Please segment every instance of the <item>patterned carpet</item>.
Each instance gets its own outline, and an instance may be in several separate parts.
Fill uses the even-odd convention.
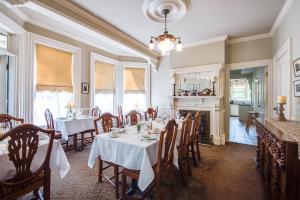
[[[257,200],[268,199],[264,190],[258,171],[256,171],[254,162],[255,150],[254,146],[233,143],[229,143],[225,146],[201,147],[202,160],[198,167],[192,169],[193,176],[188,178],[188,187],[183,187],[177,175],[176,182],[176,190],[175,195],[178,200],[237,200]],[[54,172],[52,176],[51,193],[51,199],[70,199],[77,200],[81,199],[90,200],[94,199],[103,200],[114,199],[114,191],[109,183],[97,183],[97,174],[96,167],[93,169],[88,168],[87,163],[90,148],[88,146],[84,151],[75,153],[73,152],[68,152],[67,155],[71,166],[71,170],[65,179],[61,180],[58,175]],[[164,190],[165,199],[175,199],[170,197],[170,191],[167,186]]]

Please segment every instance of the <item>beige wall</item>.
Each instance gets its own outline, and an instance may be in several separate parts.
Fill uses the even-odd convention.
[[[299,25],[300,13],[299,11],[300,7],[300,2],[299,0],[295,0],[288,13],[279,27],[274,34],[272,42],[273,42],[273,54],[275,54],[285,42],[286,41],[290,38],[292,39],[292,59],[293,61],[298,58],[300,57],[300,29]],[[300,121],[300,97],[294,97],[294,88],[291,89],[293,90],[292,95],[293,106],[295,109],[296,119]],[[291,77],[295,80],[296,80],[294,76],[293,69],[291,70],[292,72]],[[297,79],[300,80],[299,76]]]
[[[231,44],[227,44],[226,47],[226,64],[233,63],[247,62],[251,61],[267,59],[272,59],[272,38],[266,38],[262,39],[244,42]]]
[[[132,62],[145,62],[143,59],[139,58],[128,57],[118,56],[105,51],[100,49],[83,43],[64,36],[45,29],[25,22],[24,27],[27,31],[53,39],[62,42],[81,48],[81,60],[82,64],[81,67],[81,82],[89,83],[90,81],[90,53],[93,52],[116,60]],[[89,94],[81,94],[81,108],[88,108],[89,106]]]
[[[225,63],[225,45],[224,41],[219,41],[221,42],[218,42],[207,44],[200,45],[186,48],[184,48],[182,52],[179,52],[173,51],[170,56],[170,67],[173,68],[182,67],[199,66],[203,65],[221,63]]]

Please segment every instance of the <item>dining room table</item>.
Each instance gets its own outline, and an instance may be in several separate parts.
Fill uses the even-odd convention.
[[[70,165],[61,144],[58,140],[54,140],[53,143],[50,159],[50,169],[58,171],[58,173],[61,179],[65,178],[68,173],[70,169]],[[14,164],[9,160],[8,153],[8,144],[9,138],[0,141],[0,164],[1,168],[0,173],[0,181],[4,181],[13,178],[16,174],[16,170]],[[43,133],[39,133],[39,142],[37,151],[33,159],[30,167],[32,172],[36,171],[42,164],[45,158],[47,152],[49,141],[49,137]]]
[[[63,117],[54,119],[54,125],[55,131],[60,132],[62,136],[62,139],[68,141],[69,137],[72,136],[73,136],[73,144],[75,151],[76,151],[80,150],[78,146],[77,145],[77,135],[78,133],[94,129],[94,120],[95,118],[96,117],[83,115],[84,116],[79,116],[75,118],[67,118]]]
[[[99,156],[103,160],[131,170],[139,170],[140,174],[139,179],[137,184],[140,190],[143,191],[149,186],[155,177],[152,165],[156,164],[157,160],[160,132],[165,126],[167,124],[160,121],[153,121],[151,130],[145,128],[139,131],[138,131],[136,126],[131,126],[126,128],[116,135],[112,135],[111,133],[100,134],[96,136],[93,142],[89,155],[88,166],[93,169],[94,164]],[[173,161],[175,166],[178,167],[178,157],[177,148],[174,148],[174,157]],[[181,128],[178,128],[178,132],[176,140],[176,145],[180,144],[179,143],[180,139]]]

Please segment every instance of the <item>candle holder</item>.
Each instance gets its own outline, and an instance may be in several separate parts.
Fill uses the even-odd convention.
[[[174,82],[173,87],[173,96],[176,96],[176,84]]]
[[[215,91],[215,86],[216,82],[214,80],[213,85],[212,96],[216,96]]]
[[[279,121],[286,121],[286,119],[284,115],[284,111],[283,113],[284,109],[284,105],[283,107],[284,103],[278,103],[277,111],[279,111],[278,118]]]

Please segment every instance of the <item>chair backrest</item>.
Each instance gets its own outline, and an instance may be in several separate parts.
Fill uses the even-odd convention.
[[[200,111],[197,111],[194,116],[193,128],[192,129],[191,138],[193,139],[197,138],[200,130],[201,123],[201,119],[202,115]]]
[[[167,124],[165,128],[161,131],[159,144],[158,155],[157,166],[156,170],[158,175],[168,168],[173,166],[173,155],[176,138],[178,129],[178,124],[177,126],[175,119],[171,119]]]
[[[189,141],[189,137],[191,133],[193,120],[192,118],[192,114],[190,113],[188,113],[186,117],[182,123],[182,126],[180,138],[180,142],[179,147],[181,148],[185,148],[188,144]],[[180,149],[182,150],[184,149]]]
[[[5,114],[0,114],[0,128],[5,128],[12,129],[13,127],[13,121],[18,122],[20,122],[22,124],[24,123],[24,119],[18,118]]]
[[[13,183],[18,184],[24,183],[31,180],[43,170],[48,170],[50,173],[50,168],[49,163],[53,142],[54,134],[54,130],[46,130],[38,127],[32,124],[24,124],[12,129],[4,134],[5,135],[0,136],[0,141],[1,141],[9,137],[8,144],[8,157],[13,163],[16,169],[16,173],[15,177],[7,182],[0,182],[0,186],[8,186]],[[32,173],[30,168],[34,157],[37,152],[38,148],[39,140],[39,133],[44,133],[48,134],[49,138],[49,142],[46,155],[39,169]]]
[[[145,118],[147,121],[149,117],[150,118],[153,120],[157,118],[157,111],[151,107],[149,107],[145,113]]]
[[[124,122],[123,111],[121,105],[118,106],[118,111],[119,123],[119,127],[123,127],[124,126]]]
[[[119,122],[118,117],[111,114],[111,113],[105,112],[107,113],[104,113],[96,119],[94,121],[94,127],[97,135],[98,133],[99,135],[98,122],[102,122],[101,123],[103,129],[103,132],[110,132],[113,127],[114,123],[113,124],[113,120],[116,120],[116,124],[118,127]]]
[[[129,124],[131,125],[136,125],[142,118],[141,113],[138,112],[134,110],[131,111],[125,116],[127,124],[131,123]]]
[[[93,117],[97,117],[101,115],[101,109],[97,106],[96,105],[93,109],[92,107],[91,114]]]
[[[53,116],[50,110],[50,109],[47,108],[44,113],[47,126],[48,129],[54,129],[54,123]]]

